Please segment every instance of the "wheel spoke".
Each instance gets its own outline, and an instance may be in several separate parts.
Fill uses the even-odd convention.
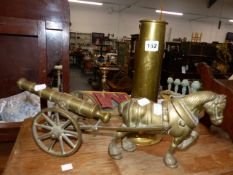
[[[52,131],[50,130],[54,129],[50,126],[42,124],[35,123],[35,126],[40,127],[44,129]]]
[[[59,114],[57,113],[55,113],[56,121],[57,126],[60,126],[60,121]]]
[[[54,116],[55,116],[53,112],[48,112],[46,116],[47,116],[52,120],[54,120]]]
[[[67,127],[72,123],[70,122],[72,121],[68,120],[60,127],[64,129]]]
[[[33,136],[35,140],[41,149],[50,154],[63,157],[66,156],[71,155],[75,152],[77,151],[81,144],[81,135],[78,121],[77,121],[72,118],[72,114],[63,110],[61,110],[56,107],[52,108],[49,108],[43,109],[40,113],[36,115],[34,119],[32,128]]]
[[[64,145],[63,139],[61,135],[59,138],[59,142],[61,150],[61,153],[64,155],[65,154]]]
[[[71,140],[65,135],[63,134],[62,136],[67,143],[71,148],[75,148],[75,146]]]
[[[52,150],[52,149],[57,141],[58,140],[52,140],[49,145],[48,150],[48,151]]]
[[[45,140],[51,137],[51,133],[50,132],[39,136],[38,137],[37,139],[41,140]]]
[[[43,113],[42,114],[48,123],[52,126],[56,126],[56,125],[48,116]]]
[[[78,138],[78,133],[74,131],[66,130],[63,131],[65,135],[69,136],[73,137],[72,136],[76,138]]]

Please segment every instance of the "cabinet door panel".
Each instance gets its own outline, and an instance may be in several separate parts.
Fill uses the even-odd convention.
[[[38,54],[37,46],[38,48],[37,38],[35,37],[20,36],[6,35],[0,35],[0,61],[5,64],[0,64],[1,85],[0,89],[0,96],[2,97],[10,95],[14,95],[15,92],[19,91],[19,90],[16,85],[16,81],[21,77],[25,77],[29,79],[38,81],[38,72],[39,72],[38,68],[39,63]],[[21,50],[20,52],[18,51]]]
[[[21,91],[16,85],[16,81],[21,77],[25,77],[30,80],[39,82],[46,81],[46,54],[45,47],[42,47],[45,42],[45,26],[44,22],[39,21],[35,20],[28,20],[17,18],[6,18],[0,17],[0,58],[1,62],[0,67],[0,98],[7,97],[16,94]]]

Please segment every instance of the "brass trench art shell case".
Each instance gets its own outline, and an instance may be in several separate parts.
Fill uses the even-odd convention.
[[[153,101],[157,101],[157,97],[159,88],[161,72],[161,68],[162,60],[164,49],[164,43],[166,26],[167,22],[154,20],[140,20],[140,30],[139,41],[138,46],[136,50],[135,71],[133,79],[132,97],[136,98],[143,97],[147,98]]]
[[[137,46],[136,53],[135,68],[135,72],[133,78],[133,82],[132,97],[135,98],[145,97],[146,98],[153,101],[157,101],[157,99],[160,83],[161,70],[163,53],[164,53],[164,43],[166,26],[167,22],[154,20],[140,20],[140,29],[139,42]],[[141,133],[136,135],[132,134],[130,138],[134,142],[138,145],[144,146],[145,145],[149,145],[157,143],[162,139],[159,135],[153,135]]]

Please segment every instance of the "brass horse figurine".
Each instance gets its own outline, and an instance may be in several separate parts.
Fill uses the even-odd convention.
[[[147,104],[143,106],[137,103],[139,99],[133,98],[120,104],[119,109],[123,119],[123,123],[122,127],[138,128],[140,129],[149,127],[150,128],[160,128],[161,132],[163,131],[173,137],[172,142],[167,152],[164,157],[164,161],[165,165],[172,168],[176,168],[178,165],[176,158],[173,156],[174,152],[178,149],[183,150],[190,146],[198,137],[198,133],[193,130],[198,124],[199,120],[199,114],[203,109],[209,114],[211,121],[214,125],[218,125],[222,123],[223,119],[223,111],[226,105],[226,95],[220,95],[210,91],[200,91],[185,96],[179,97],[172,97],[168,100],[164,100],[161,104],[156,104],[151,101]],[[122,157],[121,149],[118,147],[117,143],[121,142],[122,148],[126,151],[133,151],[136,149],[136,145],[130,140],[126,137],[129,132],[121,132],[117,131],[113,137],[109,145],[108,150],[110,156],[115,159],[121,159]]]

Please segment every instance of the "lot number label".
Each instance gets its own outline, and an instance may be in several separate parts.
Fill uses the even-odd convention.
[[[159,41],[145,41],[145,51],[157,52],[159,48]]]

